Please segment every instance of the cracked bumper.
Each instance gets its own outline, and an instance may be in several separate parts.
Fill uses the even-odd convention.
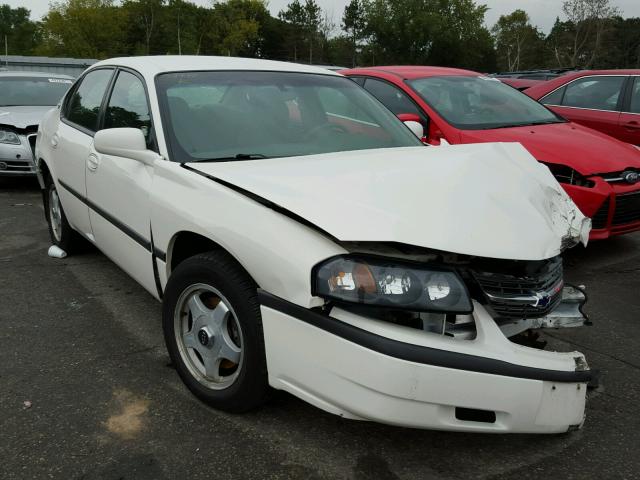
[[[478,333],[474,340],[457,340],[366,318],[334,308],[330,317],[295,305],[261,291],[260,296],[270,385],[285,390],[326,411],[349,418],[409,427],[465,431],[504,433],[559,433],[582,425],[584,416],[586,384],[591,377],[583,355],[577,352],[563,353],[540,351],[516,345],[507,339],[483,307],[475,303],[474,319]],[[469,412],[484,421],[469,420]]]

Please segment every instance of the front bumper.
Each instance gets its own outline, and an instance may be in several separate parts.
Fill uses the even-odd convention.
[[[18,135],[21,142],[19,145],[0,143],[0,176],[32,176],[36,175],[36,166],[34,160],[35,133],[27,135],[21,134]]]
[[[590,240],[599,240],[608,238],[612,236],[628,233],[640,230],[640,183],[633,184],[617,183],[609,183],[600,177],[588,177],[596,184],[591,188],[561,184],[585,216],[592,218],[592,229],[590,233]]]
[[[579,352],[563,353],[542,351],[520,346],[509,341],[482,305],[475,303],[473,316],[478,331],[475,340],[458,340],[367,318],[334,307],[331,316],[307,309],[261,291],[260,298],[270,385],[285,390],[326,411],[352,419],[369,420],[399,426],[448,430],[502,433],[559,433],[581,426],[584,418],[586,385],[591,378],[584,356]]]

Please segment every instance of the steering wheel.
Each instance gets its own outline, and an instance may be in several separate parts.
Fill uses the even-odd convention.
[[[326,133],[331,133],[343,135],[348,133],[347,129],[343,126],[330,123],[325,123],[315,127],[308,131],[305,135],[305,139],[308,139],[326,131]]]

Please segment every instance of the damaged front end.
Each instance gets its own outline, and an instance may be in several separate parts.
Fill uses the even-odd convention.
[[[281,158],[269,162],[198,165],[193,169],[226,185],[234,185],[274,211],[300,224],[308,235],[325,240],[331,251],[323,250],[305,270],[306,283],[282,280],[260,283],[270,290],[259,291],[270,385],[293,394],[324,410],[349,418],[419,428],[502,433],[560,433],[576,428],[583,424],[587,386],[592,376],[582,352],[553,352],[525,346],[515,336],[532,329],[584,325],[584,291],[564,284],[561,255],[563,249],[588,240],[590,224],[548,171],[518,144],[481,144],[432,149],[416,148],[345,152],[302,158]]]

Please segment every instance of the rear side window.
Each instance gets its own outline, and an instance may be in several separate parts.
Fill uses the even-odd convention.
[[[632,90],[631,97],[631,101],[629,111],[632,113],[640,113],[640,78],[636,76]]]
[[[113,72],[111,69],[100,69],[88,73],[81,81],[81,83],[71,96],[67,105],[66,114],[65,119],[87,129],[92,132],[97,131],[99,113],[105,92]]]
[[[149,138],[151,123],[149,106],[143,84],[138,77],[131,73],[126,71],[120,71],[114,85],[113,90],[108,103],[105,116],[104,128],[115,128],[122,127],[139,128],[144,134],[147,139]]]
[[[625,80],[625,76],[600,76],[598,77],[585,77],[567,85],[562,104],[564,106],[611,111],[617,110],[618,102],[623,84]]]
[[[549,94],[542,99],[541,102],[546,105],[562,105],[562,103],[566,87],[562,87]]]

